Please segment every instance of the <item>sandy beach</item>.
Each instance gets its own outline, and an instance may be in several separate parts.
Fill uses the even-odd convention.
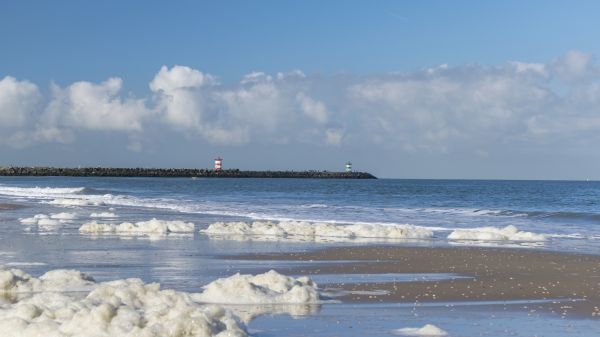
[[[361,294],[350,294],[340,297],[341,301],[364,302],[437,302],[482,301],[547,300],[535,303],[535,309],[547,310],[565,315],[578,315],[600,317],[600,256],[515,249],[398,247],[383,246],[379,247],[355,247],[326,249],[311,252],[252,255],[234,257],[240,259],[263,260],[326,261],[332,262],[303,268],[283,270],[283,272],[293,274],[375,274],[398,273],[451,273],[472,277],[438,281],[389,282],[348,284],[336,283],[321,285],[356,292],[368,292]],[[385,291],[379,296],[368,291]],[[335,263],[335,261],[354,261],[351,263]]]

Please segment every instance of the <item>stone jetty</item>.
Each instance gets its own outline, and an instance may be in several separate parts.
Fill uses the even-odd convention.
[[[228,169],[219,171],[208,169],[164,168],[109,168],[97,167],[75,168],[33,167],[0,167],[0,176],[64,176],[87,177],[168,177],[229,178],[301,178],[324,179],[378,179],[370,173],[364,172],[335,172],[310,170],[308,171],[244,171],[237,169]]]

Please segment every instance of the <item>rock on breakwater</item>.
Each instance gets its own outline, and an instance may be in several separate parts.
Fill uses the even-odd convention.
[[[164,168],[111,168],[97,167],[75,168],[33,167],[0,167],[0,176],[83,176],[106,177],[191,177],[208,178],[212,177],[229,178],[302,178],[325,179],[378,179],[370,173],[364,172],[336,172],[309,170],[310,171],[242,171],[238,169],[231,169],[218,171],[209,169]]]

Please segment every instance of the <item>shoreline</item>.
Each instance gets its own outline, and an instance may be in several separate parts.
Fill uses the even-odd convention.
[[[368,172],[336,172],[311,170],[305,171],[242,171],[238,169],[215,170],[209,169],[173,168],[114,168],[96,167],[74,168],[34,167],[0,167],[0,176],[61,176],[84,177],[175,177],[180,178],[184,177],[195,178],[291,178],[314,179],[378,179]]]
[[[278,253],[241,256],[228,256],[223,258],[243,260],[320,261],[313,266],[278,268],[280,272],[310,276],[316,274],[375,274],[398,273],[451,273],[473,277],[431,281],[373,282],[349,284],[335,283],[322,284],[326,288],[340,289],[348,293],[337,298],[344,302],[365,303],[419,303],[470,302],[496,301],[503,302],[537,300],[548,301],[529,305],[540,310],[567,315],[600,319],[600,256],[570,253],[538,251],[524,251],[520,249],[465,247],[405,247],[371,246],[334,248],[298,253]],[[354,261],[351,263],[336,263],[336,261]]]

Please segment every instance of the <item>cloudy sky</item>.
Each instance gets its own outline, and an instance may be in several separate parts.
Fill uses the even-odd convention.
[[[0,5],[0,165],[210,167],[213,156],[224,156],[224,166],[245,169],[298,169],[341,170],[345,161],[351,160],[356,168],[386,178],[600,179],[600,34],[600,3],[593,1],[556,2],[546,1],[459,2],[417,1],[267,1],[171,2],[144,1],[3,1]]]

